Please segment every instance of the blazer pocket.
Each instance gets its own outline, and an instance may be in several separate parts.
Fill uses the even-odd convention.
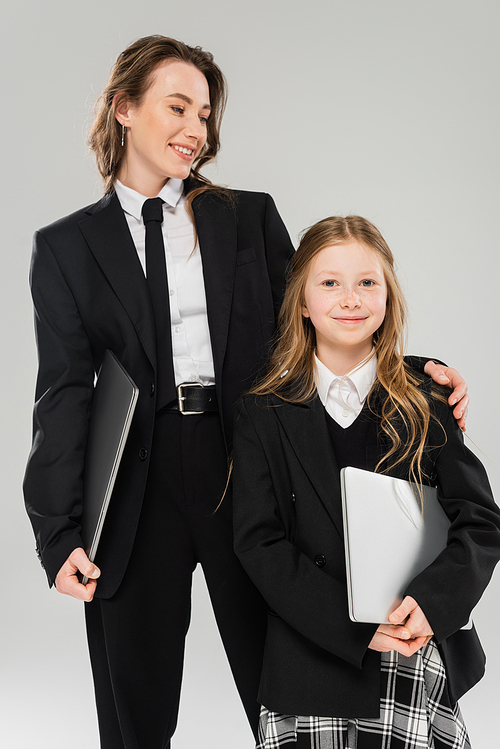
[[[250,247],[251,248],[243,249],[237,252],[236,261],[236,266],[243,265],[251,262],[256,260],[256,256],[254,248]]]

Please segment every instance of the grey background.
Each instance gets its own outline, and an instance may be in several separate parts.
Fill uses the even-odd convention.
[[[327,214],[358,212],[379,225],[395,252],[411,310],[410,352],[437,356],[458,367],[469,383],[472,403],[467,430],[488,469],[494,489],[499,490],[497,404],[499,287],[498,262],[499,86],[498,3],[493,0],[348,1],[192,0],[189,4],[117,1],[20,0],[3,11],[2,68],[2,311],[2,458],[1,549],[2,581],[0,739],[10,749],[91,749],[99,744],[80,604],[48,590],[34,553],[32,534],[22,506],[21,481],[30,442],[30,417],[36,364],[27,276],[33,230],[99,198],[102,190],[84,140],[95,100],[118,53],[136,37],[159,32],[211,50],[228,77],[230,98],[222,135],[223,147],[217,168],[208,172],[212,179],[229,186],[271,192],[295,242],[299,231]],[[216,632],[201,573],[197,572],[181,710],[174,748],[207,747],[252,747],[252,742]],[[486,678],[461,701],[474,748],[488,747],[496,734],[500,656],[498,629],[500,574],[496,575],[474,615],[489,660]]]

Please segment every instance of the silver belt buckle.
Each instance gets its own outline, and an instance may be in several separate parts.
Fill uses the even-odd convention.
[[[184,410],[184,401],[186,397],[182,395],[182,388],[191,387],[204,387],[200,384],[202,383],[195,382],[191,383],[184,383],[178,386],[177,387],[177,398],[178,402],[179,410],[182,415],[193,415],[205,412],[203,411],[188,411]]]

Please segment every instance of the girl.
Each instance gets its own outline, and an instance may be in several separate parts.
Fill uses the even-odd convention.
[[[402,356],[406,305],[395,274],[392,253],[376,228],[362,217],[325,218],[306,232],[294,258],[278,326],[278,338],[268,373],[241,402],[237,411],[234,454],[235,546],[239,559],[269,605],[267,638],[259,695],[261,704],[258,749],[294,745],[310,749],[346,747],[350,749],[470,747],[456,700],[482,677],[485,657],[474,629],[462,629],[490,578],[500,554],[500,512],[495,504],[483,466],[465,446],[443,395]],[[353,624],[348,615],[340,495],[339,470],[346,465],[385,473],[438,487],[441,501],[451,523],[446,551],[410,583],[401,606],[391,614],[389,625]]]

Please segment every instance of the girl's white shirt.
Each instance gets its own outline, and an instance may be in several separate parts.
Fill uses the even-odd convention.
[[[315,355],[316,375],[315,380],[319,397],[327,412],[341,427],[346,428],[353,423],[361,411],[365,401],[376,379],[377,363],[377,357],[373,355],[354,371],[344,376],[338,376],[331,372]]]

